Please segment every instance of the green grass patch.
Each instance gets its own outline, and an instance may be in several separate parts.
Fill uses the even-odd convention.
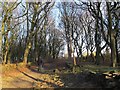
[[[103,66],[93,65],[85,65],[79,69],[86,70],[87,70],[95,72],[101,72],[102,73],[111,71],[120,72],[120,68],[115,67],[117,68],[115,68],[107,66]]]
[[[85,71],[89,71],[93,73],[100,73],[98,72],[103,73],[104,73],[112,71],[116,72],[120,72],[120,68],[115,68],[107,66],[103,66],[93,65],[85,65],[81,67],[76,67],[72,69],[74,69],[74,73],[73,70],[68,70],[70,69],[63,71],[64,74],[75,73],[79,73]]]

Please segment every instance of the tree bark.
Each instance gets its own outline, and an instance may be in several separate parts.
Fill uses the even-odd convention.
[[[100,57],[101,57],[101,46],[100,45],[101,44],[101,36],[98,29],[99,29],[98,23],[99,24],[97,20],[97,23],[96,23],[96,33],[95,33],[95,46],[96,46],[96,63],[98,65],[100,64]],[[98,20],[98,19],[97,19]]]
[[[28,60],[28,57],[31,46],[31,42],[28,42],[28,45],[27,45],[25,50],[23,63],[26,65]]]
[[[112,62],[112,66],[115,67],[117,66],[117,59],[116,56],[117,58],[116,49],[116,45],[115,40],[116,42],[113,32],[111,35],[111,56]]]
[[[2,32],[0,30],[0,65],[2,62]]]
[[[105,3],[107,4],[108,18],[108,27],[110,40],[111,56],[111,63],[112,67],[116,67],[117,61],[117,59],[116,56],[117,58],[116,53],[116,42],[115,37],[116,33],[115,29],[113,32],[112,25],[112,17],[110,8],[111,4],[110,2]]]
[[[9,50],[8,37],[6,35],[5,46],[5,51],[3,60],[3,64],[7,64],[7,58]]]
[[[2,55],[4,52],[3,52],[3,49],[1,47],[2,47],[2,39],[3,39],[4,31],[5,30],[5,20],[6,20],[6,17],[4,17],[4,20],[2,21],[2,27],[1,27],[1,40],[0,41],[1,43],[0,44],[1,44],[1,47],[0,47],[1,48],[1,52],[0,52],[3,57],[4,55]],[[4,60],[3,60],[4,58],[2,58],[2,63],[5,64]],[[3,53],[2,53],[3,52]]]

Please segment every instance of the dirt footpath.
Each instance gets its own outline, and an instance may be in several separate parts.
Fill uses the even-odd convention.
[[[3,73],[2,74],[2,88],[32,88],[36,87],[37,88],[48,88],[59,87],[63,86],[63,83],[59,80],[55,81],[53,77],[53,75],[45,74],[34,72],[30,70],[27,68],[18,68],[20,69],[15,69],[11,71],[7,71]]]

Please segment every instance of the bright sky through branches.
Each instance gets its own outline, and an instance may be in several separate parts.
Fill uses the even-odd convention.
[[[86,1],[95,2],[119,2],[120,0],[25,0],[27,2],[72,2],[77,1],[88,2]],[[10,2],[23,1],[23,0],[0,0],[0,2]]]

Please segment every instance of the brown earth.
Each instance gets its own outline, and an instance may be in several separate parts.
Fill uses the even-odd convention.
[[[2,76],[2,88],[51,88],[64,87],[68,88],[70,87],[87,88],[105,87],[106,84],[103,84],[107,81],[106,80],[101,74],[96,75],[92,73],[86,71],[78,74],[68,73],[63,73],[65,74],[59,73],[59,74],[54,71],[57,67],[58,69],[58,70],[64,67],[66,68],[65,63],[65,61],[60,61],[62,62],[54,61],[56,62],[48,63],[44,63],[44,68],[43,72],[39,72],[37,71],[38,67],[34,65],[30,66],[31,67],[26,67],[22,66],[16,67],[15,63],[10,69],[9,66],[3,66],[3,67],[0,64],[0,68],[2,67],[2,72],[3,73],[0,73]],[[87,62],[83,62],[80,64],[84,66],[85,64],[92,65],[91,63]],[[98,75],[99,77],[100,75],[100,80],[97,79],[99,79]],[[14,65],[14,69],[13,67]],[[60,72],[59,70],[58,72]]]

